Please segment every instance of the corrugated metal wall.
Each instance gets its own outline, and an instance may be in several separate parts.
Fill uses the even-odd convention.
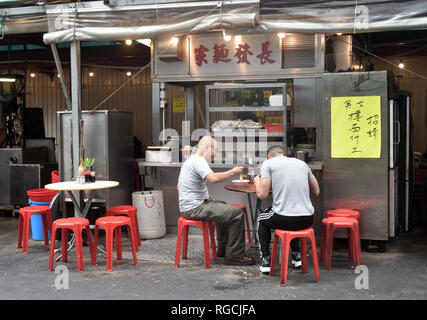
[[[408,91],[412,93],[412,103],[413,131],[414,151],[424,153],[427,149],[427,81],[411,73],[397,67],[376,59],[372,59],[376,70],[388,70],[392,71],[395,77],[398,87],[402,90]],[[398,65],[401,60],[404,64],[406,69],[413,71],[425,77],[427,76],[427,60],[423,57],[401,57],[401,59],[389,59],[394,63]]]
[[[148,68],[139,74],[123,88],[96,110],[115,110],[133,112],[133,131],[135,136],[146,146],[151,144],[152,103],[151,98],[152,93],[151,86],[150,69]],[[47,137],[56,137],[56,112],[66,110],[66,104],[59,78],[56,73],[51,76],[46,74],[36,73],[35,77],[31,77],[28,71],[26,85],[26,107],[43,107],[44,123]],[[82,68],[82,110],[91,110],[129,79],[126,73],[128,70],[121,69],[95,68]],[[69,84],[69,72],[65,71],[66,84],[70,93]],[[89,72],[94,72],[93,78],[89,76]],[[129,70],[134,74],[139,70]]]

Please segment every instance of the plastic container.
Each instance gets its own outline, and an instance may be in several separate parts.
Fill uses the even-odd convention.
[[[51,179],[52,183],[56,183],[59,182],[59,171],[57,170],[53,170],[51,173]]]
[[[296,151],[304,151],[308,152],[308,158],[311,159],[313,158],[316,150],[316,145],[314,144],[297,144],[296,147]]]
[[[139,231],[142,239],[153,239],[162,237],[166,235],[166,227],[164,211],[163,196],[163,192],[159,190],[155,190],[151,191],[140,191],[132,193],[132,204],[137,208],[137,212]]]
[[[42,215],[40,214],[33,214],[30,219],[31,228],[32,234],[32,239],[37,241],[41,241],[44,240],[43,230]],[[29,201],[30,206],[49,206],[51,202],[37,202],[30,200]],[[48,231],[48,237],[50,241],[50,231]]]
[[[264,129],[268,132],[283,132],[283,123],[273,123],[269,124],[264,124]]]
[[[50,203],[55,196],[58,192],[53,190],[46,189],[42,188],[44,189],[32,189],[27,191],[27,195],[28,195],[30,200],[32,201],[39,202],[44,202]]]

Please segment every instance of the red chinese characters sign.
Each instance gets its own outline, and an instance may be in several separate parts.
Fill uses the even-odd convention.
[[[232,57],[235,58],[234,62],[237,64],[251,64],[251,60],[250,57],[254,55],[249,44],[245,42],[245,43],[238,44],[236,48],[234,48],[234,52],[230,54],[230,49],[224,44],[219,44],[215,43],[212,49],[213,51],[212,62],[216,64],[221,63],[228,63],[233,61]],[[274,64],[275,60],[271,59],[270,56],[272,55],[273,51],[269,49],[270,41],[266,41],[261,43],[261,52],[255,56],[258,60],[260,65],[269,64]],[[207,55],[206,53],[209,52],[209,49],[202,45],[198,45],[200,46],[194,49],[194,56],[195,62],[198,67],[202,67],[203,64],[208,64]],[[257,61],[252,58],[253,62]]]

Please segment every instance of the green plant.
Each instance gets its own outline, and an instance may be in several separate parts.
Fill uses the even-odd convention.
[[[85,159],[82,158],[80,159],[83,166],[92,166],[95,160],[95,158],[90,158],[86,157]]]

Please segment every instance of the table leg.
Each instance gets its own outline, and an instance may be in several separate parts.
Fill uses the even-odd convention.
[[[251,216],[253,231],[252,229],[254,242],[253,246],[258,247],[258,237],[256,228],[257,222],[257,217],[261,207],[261,200],[257,198],[255,210],[255,213],[253,210],[251,198],[251,194],[247,192],[249,206],[249,210],[251,214]]]

